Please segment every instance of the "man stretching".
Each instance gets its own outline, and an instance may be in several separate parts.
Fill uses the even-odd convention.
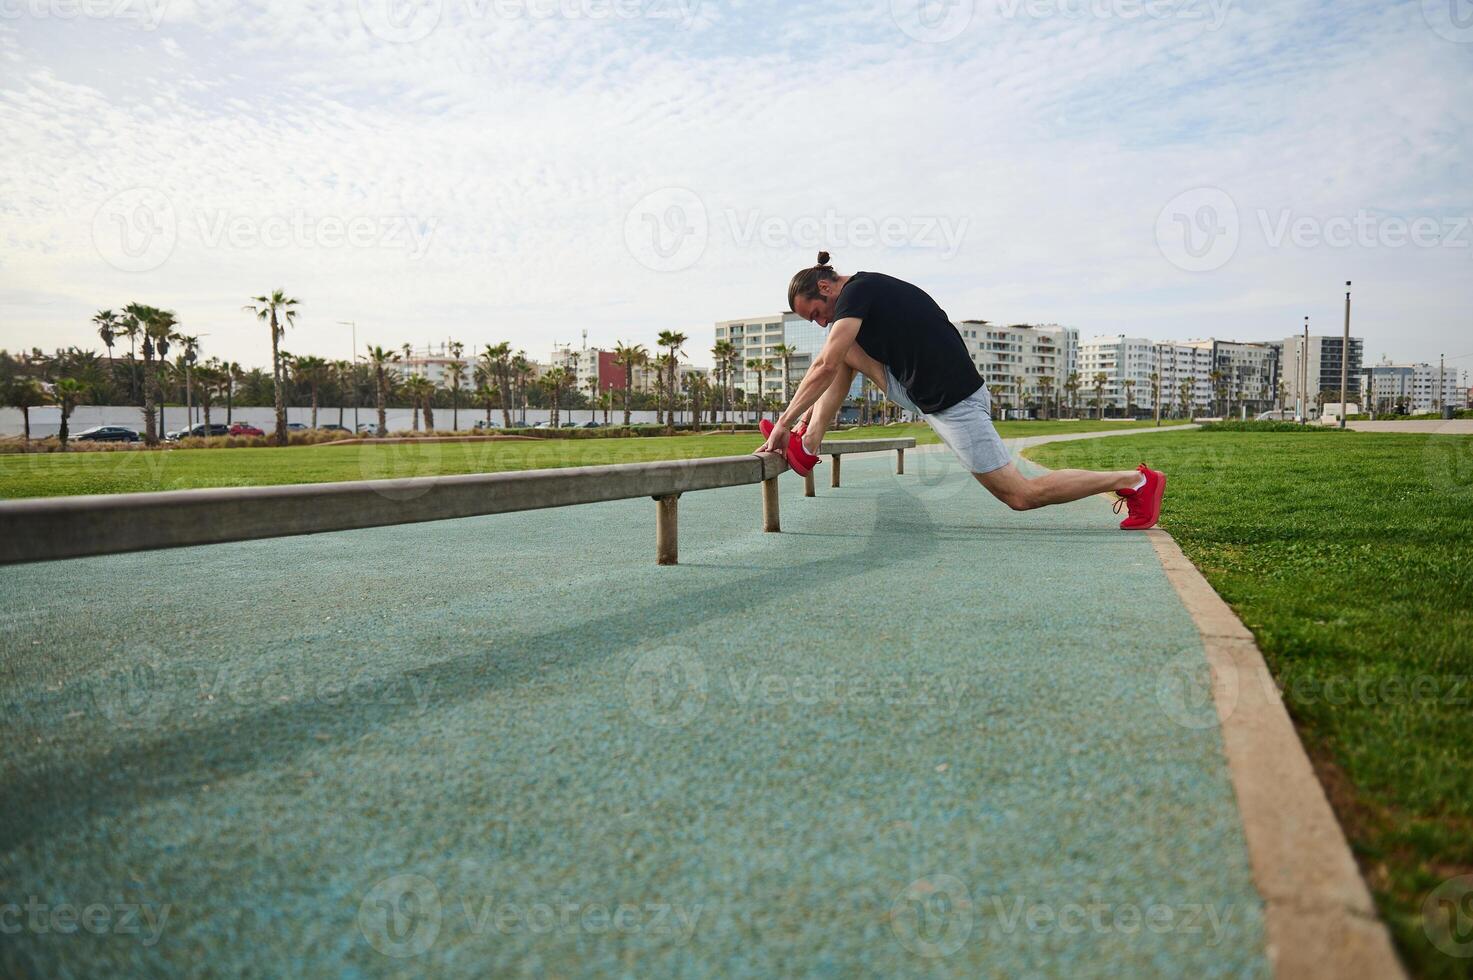
[[[1122,529],[1147,529],[1157,524],[1166,476],[1142,464],[1134,471],[1056,470],[1032,479],[1020,474],[992,423],[990,392],[970,359],[960,334],[934,300],[920,288],[889,276],[865,271],[842,277],[829,265],[829,252],[819,252],[817,265],[794,274],[788,289],[788,307],[802,317],[828,330],[826,341],[776,424],[762,426],[766,441],[758,451],[782,453],[795,471],[805,477],[816,463],[823,434],[845,400],[856,371],[865,375],[894,403],[921,416],[991,495],[1018,511],[1071,501],[1113,490],[1129,508]]]

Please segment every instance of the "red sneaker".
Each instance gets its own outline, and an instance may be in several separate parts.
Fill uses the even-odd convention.
[[[1123,505],[1128,509],[1128,516],[1119,526],[1127,530],[1152,528],[1158,522],[1166,481],[1165,474],[1159,471],[1151,470],[1143,463],[1137,468],[1147,481],[1139,489],[1117,491],[1118,499],[1115,505],[1117,515]]]
[[[790,433],[788,446],[784,454],[791,469],[800,476],[806,477],[820,460],[819,456],[807,452],[802,445],[801,437],[806,430],[806,424],[801,424]],[[774,427],[768,419],[760,419],[759,428],[764,437],[769,437]]]

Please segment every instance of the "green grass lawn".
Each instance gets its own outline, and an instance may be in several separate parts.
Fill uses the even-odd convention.
[[[1170,475],[1161,523],[1255,634],[1404,957],[1416,975],[1469,976],[1473,961],[1440,952],[1423,928],[1422,905],[1433,888],[1455,876],[1473,873],[1473,437],[1339,432],[1276,433],[1186,432],[1142,438],[1126,437],[1036,447],[1025,454],[1048,467],[1128,468],[1145,459]]]
[[[442,475],[750,454],[762,441],[754,432],[692,436],[578,439],[461,443],[319,445],[272,448],[190,449],[0,455],[0,498],[112,493],[227,486],[251,486]],[[1114,429],[1146,424],[1107,420],[1103,421],[1005,422],[997,426],[1005,437]],[[920,423],[853,429],[834,437],[914,436],[920,444],[938,441],[929,426]]]

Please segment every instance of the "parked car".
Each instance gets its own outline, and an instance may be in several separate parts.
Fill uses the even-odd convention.
[[[578,425],[579,428],[595,428],[602,427],[602,423],[595,420],[589,420]]]
[[[265,434],[263,430],[249,423],[241,422],[236,422],[229,427],[228,434],[234,436],[264,436]]]
[[[551,422],[546,420],[535,423],[531,428],[537,429],[546,429],[552,427]]]
[[[72,437],[75,441],[99,441],[134,442],[141,441],[140,433],[122,426],[101,425],[86,429]]]
[[[176,441],[181,438],[192,437],[202,437],[223,436],[231,434],[230,427],[220,423],[212,423],[206,426],[203,422],[187,429],[172,431],[166,434],[166,439],[170,441]]]
[[[328,431],[344,432],[347,433],[352,431],[343,425],[333,424],[329,423],[319,426],[319,430]]]
[[[358,424],[357,428],[359,432],[370,433],[376,433],[377,429],[377,422],[364,422]]]
[[[287,430],[292,431],[308,431],[310,427],[304,423],[298,422],[288,422],[286,425]]]
[[[477,420],[473,423],[473,429],[477,430],[499,428],[501,424],[495,421]]]

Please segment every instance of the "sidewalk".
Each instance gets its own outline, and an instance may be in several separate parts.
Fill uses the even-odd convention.
[[[759,532],[760,494],[752,487],[687,494],[681,501],[682,565],[662,569],[649,561],[654,504],[634,501],[366,531],[26,566],[10,573],[0,643],[0,698],[15,734],[3,743],[0,899],[169,911],[156,935],[28,930],[7,940],[8,956],[41,974],[128,970],[390,975],[1068,975],[1267,975],[1262,919],[1210,699],[1183,695],[1208,678],[1201,640],[1145,536],[1122,533],[1097,499],[1018,515],[998,505],[945,453],[922,453],[896,477],[891,454],[846,460],[844,488],[803,499],[801,479],[783,478],[783,535]]]

